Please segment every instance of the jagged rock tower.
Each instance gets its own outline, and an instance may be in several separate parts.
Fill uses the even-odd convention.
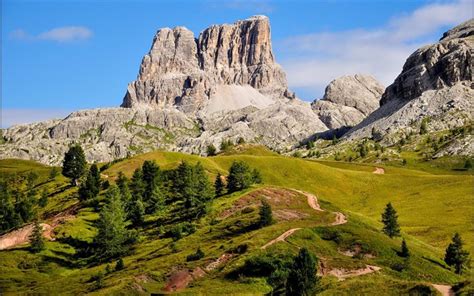
[[[149,53],[144,56],[137,79],[128,85],[127,91],[121,107],[135,107],[141,106],[166,107],[173,106],[187,113],[192,113],[209,107],[211,111],[219,111],[233,106],[242,107],[242,99],[244,104],[253,105],[257,107],[264,107],[276,100],[291,96],[287,90],[287,83],[285,74],[280,66],[275,63],[271,45],[269,19],[264,16],[256,16],[237,22],[233,24],[215,25],[204,30],[196,40],[192,31],[182,27],[160,29],[155,36]],[[242,94],[253,99],[242,98]],[[224,104],[219,104],[218,100],[222,100]]]

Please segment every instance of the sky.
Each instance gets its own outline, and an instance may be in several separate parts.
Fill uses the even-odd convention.
[[[439,1],[409,0],[273,0],[184,1],[106,0],[61,0],[51,1],[29,0],[2,0],[1,81],[1,127],[53,118],[62,118],[72,111],[82,109],[120,106],[128,83],[136,78],[142,57],[148,52],[154,35],[160,27],[186,26],[198,36],[200,31],[213,24],[230,23],[258,14],[264,14],[270,18],[275,59],[286,71],[290,89],[296,92],[297,96],[307,101],[321,98],[328,83],[339,76],[360,73],[372,75],[387,87],[400,72],[406,58],[420,46],[436,42],[446,30],[474,16],[474,0]]]

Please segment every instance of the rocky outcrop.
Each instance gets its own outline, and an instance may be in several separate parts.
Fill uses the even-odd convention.
[[[325,93],[323,98],[312,103],[312,107],[322,121],[327,125],[329,129],[334,129],[344,127],[352,127],[359,123],[371,113],[379,107],[379,102],[384,88],[373,76],[356,74],[352,76],[343,76],[332,81],[326,88]]]
[[[460,126],[472,124],[474,116],[474,93],[473,80],[474,62],[472,54],[474,49],[474,20],[471,20],[447,32],[438,43],[421,48],[414,52],[407,60],[400,74],[384,93],[381,100],[381,107],[374,112],[345,135],[346,139],[354,139],[364,137],[370,137],[374,130],[384,137],[384,141],[390,144],[400,139],[400,136],[411,131],[418,132],[420,124],[423,118],[429,118],[428,131],[436,131],[456,128]],[[473,154],[472,145],[464,145],[462,150],[451,148],[458,154]],[[465,148],[470,151],[463,150]]]
[[[271,44],[269,19],[264,16],[257,16],[232,24],[216,25],[204,30],[196,40],[193,33],[186,28],[182,27],[160,29],[156,35],[149,53],[143,58],[137,80],[129,84],[122,106],[127,107],[136,107],[144,104],[154,106],[174,106],[187,113],[193,113],[204,108],[222,87],[249,86],[272,99],[276,100],[291,96],[287,89],[287,83],[285,74],[279,65],[275,63]],[[231,101],[239,101],[240,97],[231,97]],[[224,105],[220,110],[227,110]]]

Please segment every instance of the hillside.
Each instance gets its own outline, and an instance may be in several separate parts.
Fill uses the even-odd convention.
[[[36,192],[49,191],[46,207],[37,207],[41,220],[53,229],[48,232],[54,240],[46,241],[46,249],[37,254],[30,253],[26,244],[0,251],[0,291],[6,295],[21,293],[77,294],[88,293],[99,295],[110,294],[125,295],[175,292],[184,295],[209,294],[230,294],[247,295],[264,294],[281,287],[275,268],[283,268],[303,246],[319,258],[320,292],[324,295],[384,294],[388,295],[437,293],[432,284],[451,285],[466,281],[473,273],[469,270],[459,277],[443,261],[444,251],[454,232],[459,232],[471,254],[474,250],[474,239],[471,217],[474,207],[473,203],[472,174],[461,174],[448,170],[432,172],[386,165],[377,169],[375,165],[309,160],[274,154],[261,147],[243,146],[223,155],[204,157],[173,152],[151,152],[102,165],[101,178],[113,185],[121,171],[128,177],[147,160],[155,161],[162,171],[176,168],[183,160],[192,165],[201,163],[209,179],[213,181],[218,172],[227,177],[232,161],[241,160],[260,172],[263,182],[247,189],[213,198],[205,215],[191,221],[194,229],[176,240],[166,234],[178,225],[184,226],[179,218],[184,213],[177,211],[182,201],[167,197],[171,201],[161,210],[145,216],[145,223],[139,228],[139,238],[128,254],[123,257],[125,268],[114,272],[115,260],[109,261],[111,271],[106,273],[106,262],[91,261],[84,251],[97,233],[98,210],[107,203],[107,190],[102,190],[96,202],[78,201],[77,192],[62,175],[50,178],[52,168],[29,161],[0,160],[0,182],[13,177],[17,179],[33,171],[40,176],[33,184]],[[407,241],[411,254],[409,261],[399,256],[401,238],[390,238],[381,232],[380,216],[387,202],[392,202],[398,213],[403,238]],[[255,228],[262,198],[270,203],[275,221],[271,226]],[[199,248],[204,254],[191,262],[185,259]],[[28,185],[19,185],[22,191]],[[96,276],[103,273],[99,281]]]

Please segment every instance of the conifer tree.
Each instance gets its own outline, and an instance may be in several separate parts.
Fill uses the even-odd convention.
[[[306,248],[302,248],[297,256],[294,258],[293,263],[288,276],[286,287],[286,295],[293,296],[305,296],[314,295],[314,294],[319,282],[319,280],[316,274],[317,272],[317,260]]]
[[[68,151],[65,153],[62,170],[62,174],[66,177],[70,178],[72,186],[77,186],[77,181],[83,174],[85,170],[87,162],[86,161],[84,152],[80,145],[75,145],[70,147]]]
[[[81,200],[86,200],[94,198],[99,194],[100,190],[101,182],[100,177],[100,173],[98,169],[96,164],[93,164],[90,168],[90,169],[87,175],[86,181],[81,184],[78,192]]]
[[[97,248],[97,256],[106,259],[122,255],[127,252],[129,247],[128,245],[133,239],[130,232],[126,228],[126,215],[124,211],[124,207],[121,200],[119,189],[115,186],[111,186],[107,192],[107,198],[109,202],[102,208],[99,219],[97,222],[98,233],[94,239],[94,244]]]
[[[43,236],[43,231],[42,227],[38,221],[39,220],[36,220],[33,227],[33,231],[30,237],[30,249],[33,253],[37,253],[41,251],[45,248],[45,244]]]
[[[1,182],[0,185],[0,233],[15,227],[19,226],[21,222],[21,219],[19,215],[15,210],[10,191],[8,187],[6,182]]]
[[[220,196],[224,194],[225,189],[225,185],[222,179],[222,176],[219,171],[216,177],[214,185],[215,189],[215,194],[216,196]]]
[[[139,226],[143,225],[144,221],[145,212],[145,208],[142,202],[138,199],[139,200],[132,200],[128,210],[128,214],[127,216],[128,218],[131,222],[133,226]]]
[[[389,236],[391,238],[395,237],[400,235],[400,227],[398,223],[398,217],[396,211],[393,207],[391,203],[387,203],[384,213],[382,213],[382,221],[384,225],[383,228],[383,232]]]
[[[41,194],[41,196],[38,202],[38,204],[39,206],[44,208],[46,206],[48,202],[48,198],[49,194],[47,190],[48,189],[44,189]]]
[[[272,224],[273,223],[273,219],[272,210],[270,205],[266,200],[262,200],[262,203],[260,207],[259,216],[259,225],[260,227],[264,227]]]
[[[253,183],[254,177],[248,164],[242,161],[234,161],[231,166],[229,170],[229,175],[227,179],[227,188],[229,192],[233,192],[242,190],[248,188]]]
[[[119,258],[116,263],[115,270],[115,271],[119,271],[124,269],[125,267],[124,262],[122,258]]]
[[[207,146],[207,156],[215,156],[216,154],[216,150],[217,150],[215,146],[212,144],[211,144]]]
[[[403,257],[407,258],[410,257],[410,253],[406,243],[405,239],[402,240],[400,256]]]
[[[137,168],[134,172],[130,184],[130,188],[133,199],[142,199],[144,195],[145,191],[145,184],[143,181],[143,174],[141,168]]]
[[[469,261],[469,252],[463,249],[463,242],[460,235],[457,233],[455,233],[452,239],[452,241],[449,245],[446,250],[444,261],[450,266],[454,266],[456,274],[461,274],[463,270],[466,266]]]

